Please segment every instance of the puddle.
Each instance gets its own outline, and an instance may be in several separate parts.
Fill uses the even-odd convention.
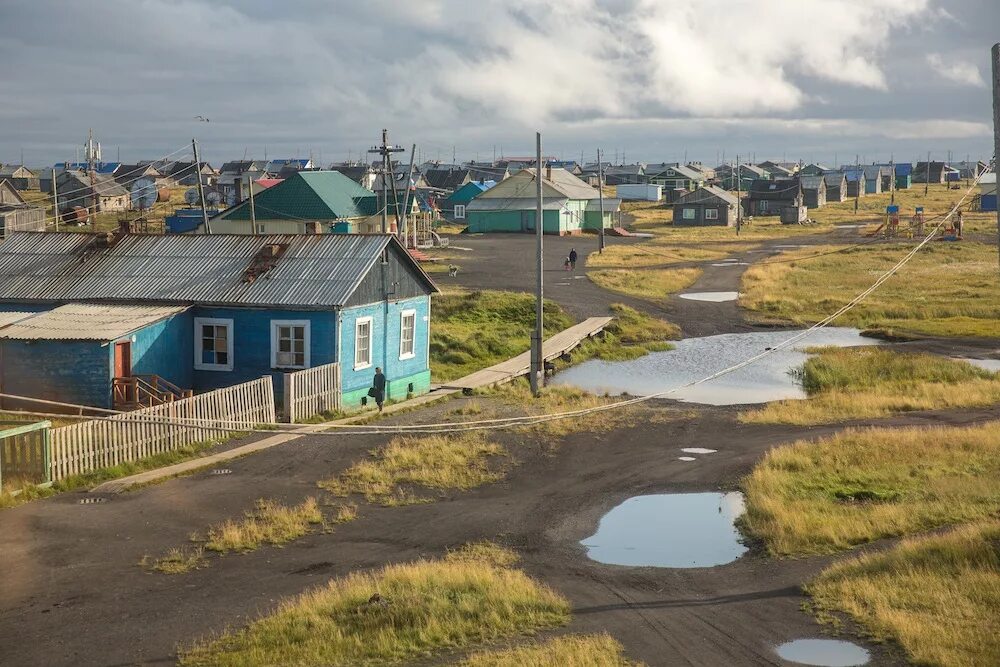
[[[731,262],[715,263],[711,264],[712,267],[721,267],[744,266],[748,266],[749,264],[748,262],[736,261]]]
[[[597,533],[581,542],[592,560],[613,565],[679,568],[712,567],[732,562],[746,552],[734,523],[744,510],[743,495],[737,492],[725,493],[660,494],[632,497],[610,511],[600,520]]]
[[[959,358],[958,358],[955,360],[963,361],[982,369],[993,372],[1000,372],[1000,360],[992,359]]]
[[[777,654],[784,660],[796,663],[821,667],[851,667],[864,665],[870,661],[870,655],[867,650],[850,642],[840,640],[818,639],[801,639],[782,644],[776,650]]]
[[[572,385],[593,393],[616,395],[624,393],[637,396],[656,394],[708,376],[775,346],[797,333],[793,331],[766,331],[685,339],[675,343],[675,350],[652,353],[636,360],[618,362],[591,360],[569,368],[555,375],[550,382],[555,384]],[[800,350],[812,346],[832,345],[844,347],[880,344],[877,340],[862,337],[858,330],[850,328],[824,328],[801,340],[791,347],[777,351],[751,365],[705,383],[671,392],[667,397],[689,402],[717,405],[752,404],[784,399],[805,398],[806,394],[791,372],[800,367],[809,356]]]
[[[679,297],[688,300],[710,302],[720,302],[735,301],[738,297],[740,293],[733,291],[721,291],[719,292],[701,292],[678,294]]]
[[[695,457],[687,456],[682,456],[677,458],[681,461],[689,462],[697,460]]]
[[[715,453],[719,450],[705,448],[695,447],[689,448],[682,448],[681,451],[685,453],[692,454],[708,454]]]

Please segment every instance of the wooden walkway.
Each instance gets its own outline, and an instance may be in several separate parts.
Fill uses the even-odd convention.
[[[147,484],[189,473],[298,439],[307,435],[325,432],[331,424],[348,424],[369,420],[377,415],[372,411],[366,411],[343,419],[318,424],[306,425],[291,432],[277,434],[259,441],[207,456],[109,481],[91,489],[92,493],[120,493],[134,486]],[[435,386],[430,393],[386,406],[383,415],[410,410],[464,391],[507,383],[530,372],[530,352],[526,352],[508,360],[445,384]],[[592,317],[552,336],[543,343],[543,357],[547,362],[574,349],[585,340],[599,334],[612,321],[613,317]]]

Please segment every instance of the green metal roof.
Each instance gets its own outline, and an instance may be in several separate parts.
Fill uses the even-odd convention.
[[[377,199],[375,194],[337,171],[305,171],[296,173],[280,183],[254,195],[255,214],[258,219],[327,220],[366,217],[377,213]],[[221,219],[250,220],[250,201],[246,200],[219,215]]]

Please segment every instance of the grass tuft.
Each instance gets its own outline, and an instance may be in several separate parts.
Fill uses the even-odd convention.
[[[204,556],[204,549],[200,546],[191,548],[183,547],[170,549],[163,557],[154,560],[145,556],[140,563],[141,567],[166,574],[182,574],[206,566],[207,562]]]
[[[904,650],[913,664],[965,667],[1000,664],[1000,635],[997,631],[997,611],[1000,607],[1000,524],[991,522],[963,527],[941,535],[925,536],[906,540],[889,551],[869,554],[836,563],[805,587],[821,619],[834,620],[836,612],[845,612],[877,640],[895,640]]]
[[[634,662],[624,657],[624,648],[609,635],[605,633],[596,635],[570,635],[551,639],[547,641],[518,647],[477,653],[460,663],[461,667],[548,667],[554,665],[562,667],[641,667],[642,663]]]
[[[466,490],[503,478],[503,469],[491,465],[492,458],[507,456],[507,451],[502,445],[490,442],[480,432],[463,432],[451,435],[405,436],[396,437],[383,447],[373,451],[370,459],[356,463],[337,477],[321,482],[320,486],[338,496],[344,497],[354,494],[362,494],[367,501],[387,506],[396,506],[432,502],[433,498],[417,495],[410,487],[421,487],[442,492],[449,490]]]
[[[480,561],[440,560],[391,565],[370,573],[353,573],[284,603],[275,612],[256,621],[245,628],[199,644],[181,654],[181,665],[218,665],[237,666],[290,664],[344,666],[405,663],[439,650],[462,647],[566,624],[571,614],[568,601],[518,570],[494,566]]]
[[[511,567],[517,564],[520,559],[517,553],[487,540],[466,544],[454,550],[449,551],[445,558],[449,562],[475,562],[484,563],[496,567]]]
[[[587,272],[588,278],[597,285],[605,289],[664,305],[669,295],[687,288],[695,282],[703,271],[697,268],[649,268],[647,269],[600,269]]]
[[[977,368],[968,363],[923,353],[908,353],[879,348],[819,348],[819,355],[806,361],[801,374],[804,387],[809,395],[808,400],[790,400],[777,402],[739,414],[740,420],[747,423],[778,423],[800,425],[820,424],[852,419],[865,419],[885,417],[900,412],[986,406],[1000,402],[1000,374]]]
[[[1000,421],[979,426],[850,430],[815,442],[802,441],[770,450],[743,482],[747,511],[740,521],[747,532],[763,540],[771,554],[778,556],[797,556],[832,553],[883,538],[902,536],[995,516],[1000,508]]]
[[[284,506],[272,500],[259,499],[253,510],[248,511],[242,519],[234,521],[230,520],[209,529],[205,549],[219,553],[252,551],[264,544],[278,545],[286,543],[304,535],[314,526],[323,523],[323,516],[316,498],[310,497],[298,506]]]

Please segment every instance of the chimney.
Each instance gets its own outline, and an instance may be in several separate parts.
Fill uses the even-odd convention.
[[[551,165],[547,165],[546,168],[546,174],[545,178],[551,181],[552,175],[552,169]]]
[[[316,221],[310,221],[305,223],[305,234],[313,234],[317,235],[322,233],[322,227],[320,222]]]

